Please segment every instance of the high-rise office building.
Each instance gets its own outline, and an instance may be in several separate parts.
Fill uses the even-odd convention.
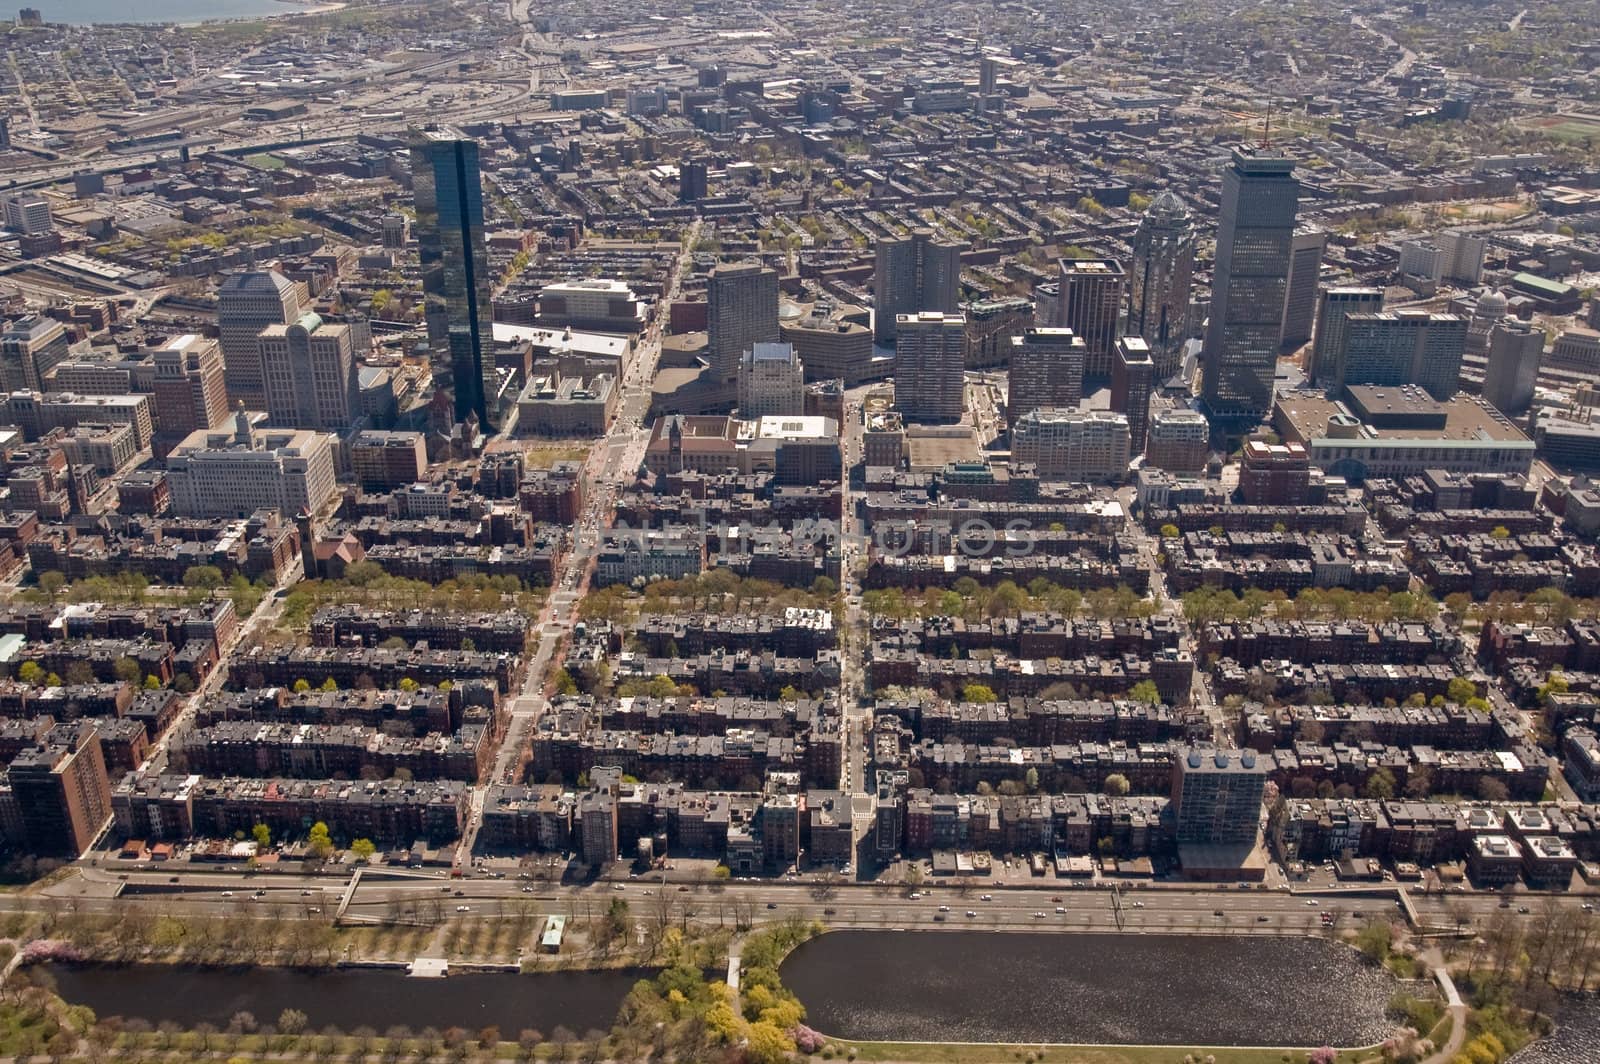
[[[707,288],[708,361],[717,381],[730,386],[735,384],[743,354],[758,343],[775,343],[780,340],[778,314],[778,277],[775,271],[753,263],[720,264],[710,272]]]
[[[215,428],[227,418],[228,406],[222,356],[217,342],[193,335],[185,335],[174,339],[154,353],[154,414],[157,435],[174,444],[194,431]]]
[[[230,403],[244,405],[247,409],[260,410],[265,407],[265,387],[258,338],[261,331],[271,325],[286,325],[296,319],[300,312],[300,294],[296,284],[276,271],[247,271],[226,276],[219,285],[217,312],[225,382]]]
[[[741,358],[738,379],[738,408],[741,419],[751,420],[766,416],[799,416],[804,414],[805,398],[804,368],[791,343],[755,343]]]
[[[963,354],[965,339],[965,321],[961,315],[926,310],[917,314],[901,314],[896,324],[895,389],[895,407],[907,421],[944,422],[960,421],[964,406]]]
[[[1130,455],[1129,431],[1126,417],[1119,413],[1102,410],[1039,409],[1030,412],[1018,421],[1012,432],[1012,457],[1014,462],[1032,465],[1040,479],[1120,482],[1126,478]]]
[[[1009,422],[1013,427],[1026,413],[1043,408],[1076,408],[1081,400],[1086,350],[1084,342],[1068,328],[1029,328],[1010,340],[1010,362],[1008,374],[1007,413]]]
[[[1209,319],[1203,349],[1205,402],[1214,416],[1230,420],[1256,420],[1266,415],[1273,401],[1276,361],[1291,258],[1299,188],[1290,160],[1236,148],[1224,174]]]
[[[63,324],[42,315],[32,314],[7,322],[0,329],[0,388],[6,392],[21,391],[44,391],[44,379],[51,369],[67,359],[70,352],[69,337]]]
[[[53,218],[48,198],[36,192],[24,192],[7,197],[4,202],[4,220],[6,227],[24,235],[32,236],[50,232],[53,228]]]
[[[878,344],[895,343],[898,318],[902,315],[914,315],[926,310],[954,315],[960,298],[960,245],[940,240],[932,229],[917,229],[908,235],[877,240],[875,251],[874,300],[874,332]]]
[[[219,517],[245,517],[259,509],[274,509],[286,517],[303,511],[316,515],[335,498],[334,436],[300,429],[257,429],[243,410],[236,411],[232,422],[209,431],[197,430],[179,443],[167,457],[168,482],[171,488],[173,513],[180,516]]]
[[[382,232],[382,246],[387,249],[402,250],[406,247],[410,236],[410,221],[405,215],[397,213],[391,213],[383,216],[381,220]]]
[[[846,387],[854,387],[870,373],[873,345],[868,312],[864,308],[837,305],[828,298],[818,300],[807,308],[792,305],[780,318],[779,333],[783,342],[793,345],[810,381],[838,379],[844,381]]]
[[[1133,266],[1128,278],[1130,299],[1127,330],[1145,339],[1159,378],[1164,381],[1180,370],[1182,350],[1190,330],[1190,294],[1193,281],[1196,234],[1191,213],[1181,199],[1171,192],[1163,192],[1150,204],[1133,239]]]
[[[1315,227],[1295,231],[1293,239],[1288,283],[1281,324],[1280,351],[1293,351],[1312,338],[1313,320],[1317,307],[1321,266],[1326,244],[1326,232]]]
[[[1414,310],[1401,311],[1346,315],[1343,338],[1342,377],[1331,382],[1334,388],[1350,385],[1398,386],[1411,383],[1425,389],[1437,399],[1446,400],[1457,392],[1468,321],[1458,316]]]
[[[1146,342],[1139,336],[1124,336],[1117,341],[1111,386],[1111,409],[1125,416],[1128,426],[1131,453],[1137,455],[1145,451],[1150,409],[1150,399],[1155,383],[1155,368]]]
[[[1008,365],[1012,339],[1035,324],[1033,301],[1016,297],[970,301],[962,305],[961,310],[967,322],[966,366],[970,369],[984,369]]]
[[[1069,329],[1085,343],[1085,377],[1104,381],[1110,375],[1122,306],[1125,271],[1120,263],[1111,259],[1062,259],[1059,264],[1059,286],[1054,325]]]
[[[305,428],[328,432],[341,432],[349,429],[359,413],[358,380],[350,325],[326,323],[317,314],[308,312],[289,325],[272,325],[259,334],[266,390],[266,409],[272,425]]]
[[[1204,470],[1209,456],[1209,422],[1197,411],[1182,407],[1161,406],[1153,413],[1149,424],[1145,452],[1146,466],[1174,472],[1198,473]]]
[[[1384,291],[1379,288],[1347,286],[1324,288],[1315,325],[1315,334],[1311,357],[1306,368],[1307,378],[1325,386],[1343,378],[1343,368],[1340,362],[1344,347],[1344,332],[1347,315],[1354,313],[1377,313],[1384,307]]]
[[[491,305],[492,281],[484,233],[484,212],[477,142],[449,130],[413,131],[410,147],[414,199],[425,314],[438,416],[461,423],[474,414],[486,432],[498,423],[498,404],[488,400],[499,392],[491,351],[493,340]]]
[[[698,160],[686,160],[679,166],[679,202],[684,203],[694,203],[706,198],[708,191],[708,168],[705,162]]]
[[[1481,280],[1483,264],[1488,246],[1487,238],[1454,230],[1450,230],[1440,234],[1437,241],[1442,254],[1440,279],[1462,285],[1477,285]]]
[[[1400,275],[1427,279],[1436,282],[1447,282],[1464,285],[1475,285],[1480,281],[1487,244],[1485,238],[1452,230],[1441,233],[1437,238],[1403,241],[1397,271]]]
[[[1503,414],[1510,415],[1526,410],[1533,400],[1537,377],[1544,352],[1544,332],[1520,320],[1497,323],[1492,331],[1482,393],[1483,398]]]
[[[1176,823],[1176,841],[1182,844],[1215,845],[1253,845],[1258,837],[1266,780],[1266,770],[1253,751],[1191,749],[1175,759],[1170,798]]]

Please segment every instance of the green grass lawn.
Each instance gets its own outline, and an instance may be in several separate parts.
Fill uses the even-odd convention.
[[[266,170],[276,170],[283,169],[286,164],[281,158],[267,153],[261,153],[245,157],[244,162]]]

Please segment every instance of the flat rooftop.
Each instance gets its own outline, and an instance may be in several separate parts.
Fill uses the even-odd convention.
[[[1527,436],[1495,411],[1471,397],[1459,395],[1443,404],[1426,397],[1418,401],[1423,407],[1411,406],[1412,400],[1402,398],[1398,389],[1377,389],[1378,392],[1393,392],[1393,399],[1372,397],[1368,409],[1387,414],[1402,415],[1409,405],[1418,416],[1442,412],[1444,422],[1436,427],[1381,427],[1362,422],[1351,443],[1378,440],[1440,440],[1479,443],[1529,443]],[[1328,438],[1328,419],[1337,415],[1356,421],[1358,417],[1350,407],[1316,392],[1297,391],[1281,394],[1276,401],[1277,416],[1296,436],[1308,443]]]

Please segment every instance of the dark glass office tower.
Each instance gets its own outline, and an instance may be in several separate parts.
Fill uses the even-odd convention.
[[[435,390],[449,393],[455,421],[462,422],[473,412],[486,431],[494,424],[486,397],[495,393],[492,351],[491,278],[484,234],[484,216],[477,143],[450,129],[412,131],[411,158],[425,312]]]
[[[1237,148],[1224,173],[1209,319],[1203,348],[1204,400],[1214,418],[1247,422],[1266,417],[1273,404],[1276,363],[1289,276],[1299,190],[1291,160]]]

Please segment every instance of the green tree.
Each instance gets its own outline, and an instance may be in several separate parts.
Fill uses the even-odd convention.
[[[404,677],[399,682],[397,686],[402,692],[414,692],[419,686],[418,682],[410,677]]]
[[[1036,793],[1039,787],[1039,774],[1037,768],[1029,767],[1024,776],[1024,786],[1029,793]]]
[[[1142,680],[1129,690],[1129,699],[1151,705],[1159,705],[1161,701],[1161,694],[1152,680]]]
[[[565,667],[557,669],[554,675],[554,683],[557,694],[562,695],[574,695],[578,693],[578,686],[572,675]]]
[[[143,689],[147,691],[156,691],[161,689],[162,684],[158,677],[153,674],[145,675],[142,685]]]
[[[18,679],[25,684],[37,685],[44,679],[45,671],[36,661],[29,660],[24,662],[18,669]]]
[[[313,824],[308,833],[307,840],[308,847],[317,857],[325,859],[333,853],[334,848],[330,835],[329,828],[325,822],[318,821]]]
[[[1490,532],[1491,537],[1498,540],[1504,540],[1509,538],[1511,534],[1508,528],[1502,525],[1497,525]]]
[[[791,685],[785,685],[780,691],[779,696],[779,700],[783,702],[794,702],[799,700],[803,696],[803,692]]]
[[[303,693],[308,692],[311,688],[309,681],[304,678],[295,680],[292,686],[292,690],[296,693]]]
[[[1371,962],[1375,964],[1381,963],[1388,958],[1393,938],[1393,930],[1385,920],[1371,920],[1357,934],[1356,943],[1358,950]]]
[[[126,656],[118,659],[114,662],[113,669],[115,676],[120,680],[127,683],[137,683],[142,675],[142,670],[138,662],[131,658]]]
[[[1553,671],[1547,674],[1546,681],[1536,691],[1536,697],[1542,703],[1546,702],[1552,694],[1565,694],[1570,691],[1570,683],[1560,671]]]
[[[731,877],[731,870],[726,864],[717,864],[713,870],[713,878],[719,881],[728,881]]]
[[[965,686],[962,690],[962,701],[976,703],[991,703],[997,701],[996,693],[987,685],[973,683]]]
[[[1463,677],[1458,676],[1450,680],[1447,686],[1446,698],[1449,703],[1464,704],[1469,700],[1477,696],[1476,686],[1470,681]]]
[[[63,681],[61,677],[54,672],[50,672],[45,679],[45,686],[55,688],[63,687]]]
[[[1118,773],[1110,773],[1104,780],[1103,789],[1104,793],[1110,796],[1118,797],[1127,795],[1131,789],[1130,782],[1124,774]]]
[[[368,838],[357,838],[352,841],[349,848],[352,855],[361,861],[369,861],[376,852],[376,845]]]
[[[251,833],[258,846],[264,849],[271,845],[271,832],[269,827],[263,823],[255,823],[251,829]]]
[[[774,1024],[763,1020],[749,1025],[744,1057],[748,1064],[781,1064],[795,1048],[795,1044],[784,1031]]]
[[[183,575],[182,582],[185,587],[200,590],[213,590],[222,586],[224,581],[223,575],[220,569],[215,566],[207,565],[195,565],[186,569]]]
[[[327,692],[332,692],[340,690],[336,681],[332,676],[328,676],[320,686],[320,690]],[[441,689],[444,689],[444,685],[440,684]]]
[[[609,903],[606,919],[607,929],[614,938],[626,934],[629,924],[630,906],[624,898],[614,896]]]
[[[66,578],[60,571],[48,570],[38,575],[37,580],[38,587],[47,594],[53,602],[66,583]]]
[[[1386,800],[1394,797],[1396,792],[1396,781],[1394,775],[1387,767],[1378,766],[1369,776],[1364,789],[1366,798],[1373,799]]]
[[[1163,538],[1170,539],[1177,539],[1181,534],[1179,529],[1176,525],[1169,523],[1161,525],[1160,534]]]

